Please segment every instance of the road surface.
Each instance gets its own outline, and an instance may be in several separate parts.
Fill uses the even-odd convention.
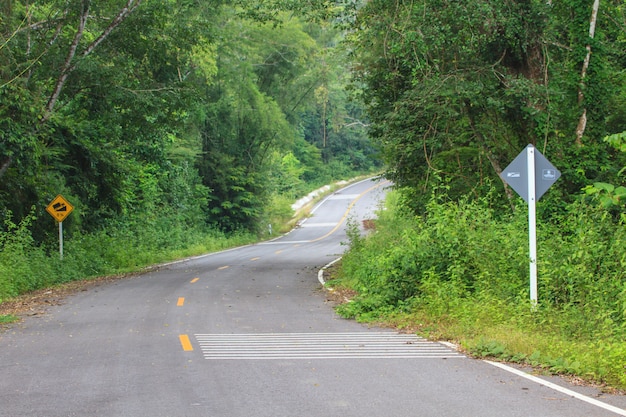
[[[51,308],[45,316],[29,318],[0,335],[0,416],[12,417],[103,416],[325,417],[404,416],[481,417],[546,416],[581,417],[626,415],[623,396],[594,397],[599,393],[589,388],[569,386],[559,379],[549,379],[572,391],[560,391],[487,362],[468,358],[448,346],[384,329],[370,328],[336,316],[318,280],[318,269],[339,257],[346,247],[345,223],[359,224],[363,219],[372,218],[384,191],[384,184],[367,180],[336,192],[317,205],[308,221],[290,233],[278,239],[166,265],[150,273],[94,288],[68,298],[63,305]],[[575,398],[575,390],[588,396]]]

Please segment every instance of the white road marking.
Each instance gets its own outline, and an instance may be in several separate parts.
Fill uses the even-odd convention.
[[[337,222],[321,223],[317,223],[305,222],[300,225],[300,227],[304,228],[317,227],[335,227],[337,224]]]
[[[335,194],[328,197],[328,200],[352,200],[357,198],[361,195],[359,194]]]
[[[412,334],[400,334],[392,332],[354,332],[352,333],[263,333],[241,334],[195,334],[196,339],[206,359],[216,360],[221,359],[253,360],[268,359],[388,359],[435,358],[465,358],[462,354],[439,343],[431,342]]]
[[[340,257],[327,264],[318,271],[318,280],[323,287],[325,287],[326,283],[325,279],[324,278],[324,274],[325,270],[332,266],[334,264],[342,259],[342,257]]]
[[[537,383],[569,396],[573,397],[585,402],[612,412],[622,416],[626,416],[626,410],[619,408],[592,398],[550,382],[534,376],[522,371],[500,363],[485,360],[485,362],[509,372]]]

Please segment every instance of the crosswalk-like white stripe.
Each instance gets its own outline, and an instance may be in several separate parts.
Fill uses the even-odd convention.
[[[337,224],[337,222],[324,223],[320,223],[304,222],[299,225],[299,227],[305,228],[320,227],[335,227]]]
[[[465,356],[440,343],[431,342],[414,335],[385,332],[359,332],[357,333],[265,333],[243,334],[196,334],[195,336],[206,359],[328,359],[367,358],[371,359],[392,358],[461,358]]]
[[[361,194],[335,194],[328,197],[328,200],[353,200],[361,196],[359,195]]]

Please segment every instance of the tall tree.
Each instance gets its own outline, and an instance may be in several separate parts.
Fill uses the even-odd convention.
[[[592,51],[591,43],[586,44],[587,53],[583,62],[580,79],[580,86],[578,92],[578,104],[582,106],[584,98],[584,92],[585,80],[591,57]],[[589,36],[590,42],[595,38],[595,31],[600,1],[598,0],[594,0],[592,8],[589,29]],[[583,108],[576,131],[576,144],[580,146],[582,145],[582,137],[586,128],[587,116],[587,109]]]
[[[599,19],[600,39],[590,40],[588,27],[593,6],[587,1],[572,0],[563,2],[475,0],[469,3],[446,0],[429,0],[424,2],[371,0],[360,10],[353,35],[359,79],[364,86],[364,95],[372,122],[371,133],[381,145],[390,167],[390,175],[399,185],[412,187],[417,197],[437,178],[443,179],[457,195],[478,190],[488,177],[498,182],[501,169],[528,143],[535,144],[565,171],[585,172],[584,176],[596,176],[609,161],[601,156],[601,142],[610,94],[598,95],[600,89],[606,94],[607,63],[614,59],[608,53],[606,36],[616,31],[609,19]],[[594,162],[590,163],[575,149],[573,133],[579,116],[578,92],[581,70],[586,62],[579,52],[592,44],[595,53],[586,72],[585,103],[588,119],[587,130],[593,139],[587,142],[587,152],[592,148]],[[558,184],[571,192],[581,188],[585,179],[576,174],[567,176]],[[587,27],[581,36],[582,15]],[[563,136],[566,131],[572,132],[566,141]]]
[[[201,5],[169,1],[147,4],[139,0],[109,0],[96,3],[83,0],[51,1],[32,3],[25,1],[17,1],[1,20],[0,32],[3,37],[1,53],[7,58],[6,65],[0,64],[0,136],[0,192],[4,208],[8,208],[18,217],[32,205],[42,206],[53,193],[66,192],[73,196],[78,207],[85,226],[94,226],[112,216],[130,212],[142,201],[165,199],[136,184],[148,184],[153,178],[167,178],[169,169],[176,170],[167,158],[168,150],[183,132],[193,101],[192,74],[209,81],[212,75],[210,42],[215,2],[206,2]],[[157,193],[166,191],[167,182],[163,180]],[[145,169],[149,163],[159,169]]]
[[[283,30],[273,31],[245,19],[234,19],[226,13],[221,29],[222,37],[218,47],[218,71],[215,82],[206,88],[203,125],[201,130],[203,149],[198,165],[205,185],[212,190],[209,202],[209,220],[229,232],[241,228],[254,229],[263,212],[273,183],[268,175],[270,161],[275,150],[285,151],[291,147],[295,138],[295,130],[288,122],[279,102],[289,103],[292,92],[288,87],[304,68],[312,41],[300,32]]]

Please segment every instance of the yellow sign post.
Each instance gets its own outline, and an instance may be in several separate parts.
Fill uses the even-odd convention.
[[[59,228],[59,245],[60,259],[63,260],[63,234],[62,223],[68,215],[72,212],[74,207],[60,194],[55,197],[50,204],[46,207],[46,211],[58,222]]]

